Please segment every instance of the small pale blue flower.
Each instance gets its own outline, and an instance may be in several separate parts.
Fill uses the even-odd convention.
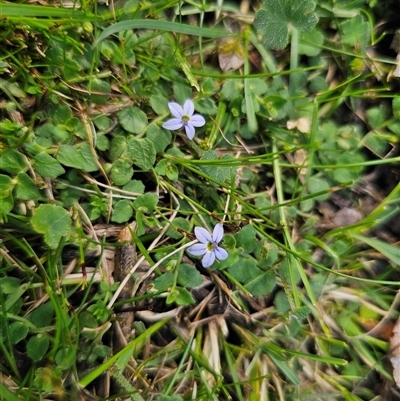
[[[224,249],[218,246],[219,243],[222,239],[224,231],[222,224],[218,223],[215,227],[211,235],[208,231],[201,227],[195,227],[194,231],[197,239],[200,243],[196,243],[188,248],[188,252],[195,256],[203,256],[202,260],[202,264],[205,268],[209,267],[214,263],[215,259],[220,260],[225,260],[228,256],[228,252]]]
[[[168,106],[174,118],[170,119],[163,124],[162,127],[169,130],[177,130],[184,127],[187,136],[191,141],[194,137],[195,133],[195,127],[201,127],[205,125],[205,121],[204,117],[198,114],[194,114],[194,104],[191,99],[187,99],[184,104],[182,109],[182,106],[175,102],[169,102]]]

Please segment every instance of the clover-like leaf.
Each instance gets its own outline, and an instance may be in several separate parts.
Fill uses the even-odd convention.
[[[278,49],[283,49],[287,46],[289,39],[289,30],[293,27],[302,32],[307,32],[312,30],[318,21],[318,18],[314,12],[315,4],[309,0],[264,0],[263,6],[256,14],[254,25],[257,31],[263,35],[263,43],[267,48]]]
[[[45,241],[51,249],[56,249],[63,235],[69,237],[72,223],[70,215],[65,209],[60,206],[54,205],[40,205],[35,211],[35,213],[31,221],[34,228],[37,232],[44,234]]]

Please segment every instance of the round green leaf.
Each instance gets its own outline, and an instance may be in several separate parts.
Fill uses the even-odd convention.
[[[198,286],[203,282],[201,274],[199,272],[194,266],[186,264],[180,264],[178,268],[178,272],[177,281],[180,285],[184,287],[191,288]]]
[[[50,325],[53,319],[54,315],[54,308],[50,301],[46,303],[41,305],[37,308],[32,311],[28,316],[27,314],[27,320],[28,320],[35,325],[40,328],[42,328],[46,327]]]
[[[13,174],[17,174],[22,171],[27,170],[29,166],[26,158],[23,154],[18,151],[14,149],[9,149],[0,155],[0,169],[9,173]]]
[[[153,123],[151,123],[146,130],[146,138],[152,141],[155,149],[157,153],[161,153],[166,149],[169,144],[170,146],[172,136],[170,131],[164,129]]]
[[[44,234],[45,241],[50,248],[55,249],[63,236],[70,237],[72,221],[68,212],[60,206],[52,205],[40,205],[35,211],[34,215],[31,220],[33,228],[38,232]]]
[[[132,167],[128,161],[127,160],[119,159],[114,163],[111,169],[111,173],[110,176],[115,185],[120,186],[124,185],[129,182],[134,172]]]
[[[93,79],[89,82],[88,89],[90,94],[89,98],[91,102],[102,104],[106,103],[109,100],[111,91],[111,87],[109,83],[105,81],[98,79]],[[93,92],[98,92],[96,93]]]
[[[125,130],[131,133],[136,134],[140,134],[145,132],[148,122],[147,116],[144,112],[137,108],[131,106],[124,109],[117,114],[120,123]]]
[[[134,201],[133,206],[136,210],[144,208],[147,210],[146,213],[150,213],[150,212],[154,211],[158,201],[158,196],[152,193],[148,193],[140,196]]]
[[[131,204],[131,202],[125,199],[116,203],[114,207],[111,219],[114,222],[119,223],[123,223],[129,221],[133,214],[133,210]]]
[[[3,277],[1,278],[0,279],[0,291],[2,291],[4,295],[5,294],[11,294],[15,292],[21,285],[21,280],[17,278],[13,277]]]
[[[315,4],[309,0],[284,0],[280,1],[272,0],[264,0],[262,8],[256,13],[254,25],[256,29],[263,37],[263,42],[266,47],[274,49],[283,49],[287,46],[289,39],[289,30],[292,26],[302,32],[311,31],[319,20],[314,12]]]
[[[10,338],[12,343],[12,344],[16,344],[22,340],[25,339],[29,331],[29,327],[26,323],[20,322],[13,322],[9,327]]]
[[[30,358],[35,362],[38,362],[42,360],[48,349],[49,345],[49,341],[48,337],[43,334],[39,334],[29,339],[27,346],[27,353]]]
[[[17,183],[15,189],[15,197],[22,200],[37,200],[41,198],[40,193],[36,185],[32,179],[25,173],[20,173],[17,177]]]
[[[43,177],[55,178],[60,175],[65,173],[64,169],[58,161],[46,153],[42,152],[37,154],[34,158],[35,162],[34,166],[37,173]]]
[[[235,235],[236,242],[238,247],[242,247],[245,253],[251,253],[254,249],[256,245],[256,232],[252,225],[250,224],[249,224],[244,227],[237,233]]]
[[[133,138],[128,141],[128,155],[134,160],[134,164],[136,165],[144,171],[149,171],[153,166],[156,160],[156,151],[153,142],[149,139],[145,138],[143,139]]]
[[[73,167],[78,169],[82,169],[84,165],[84,163],[80,154],[76,148],[70,145],[62,145],[59,150],[56,157],[58,161],[62,164],[66,166]]]
[[[331,187],[330,186],[326,180],[318,177],[312,176],[314,177],[310,177],[307,183],[310,194],[312,194],[323,191],[327,190]],[[330,195],[329,193],[318,196],[313,199],[319,201],[322,201],[328,199]]]
[[[85,142],[80,143],[78,149],[80,155],[83,162],[83,165],[82,170],[85,172],[93,172],[98,170],[98,166],[96,162],[95,157],[89,144]]]

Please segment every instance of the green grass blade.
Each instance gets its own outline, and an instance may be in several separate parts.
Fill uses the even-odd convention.
[[[365,243],[373,248],[379,252],[393,262],[394,264],[399,265],[400,263],[400,248],[394,246],[386,243],[377,239],[371,238],[366,237],[355,233],[350,232],[349,234],[354,238]]]
[[[52,18],[56,17],[61,18],[67,18],[88,20],[88,18],[98,18],[97,16],[88,14],[83,12],[79,10],[54,7],[42,6],[19,4],[0,4],[0,16],[9,17],[15,16],[18,17],[45,17]]]
[[[94,45],[96,45],[107,37],[121,31],[136,29],[145,29],[166,31],[195,36],[200,36],[210,38],[218,38],[230,35],[225,31],[214,29],[204,28],[172,22],[157,20],[152,20],[138,19],[136,20],[124,21],[114,24],[103,31]]]

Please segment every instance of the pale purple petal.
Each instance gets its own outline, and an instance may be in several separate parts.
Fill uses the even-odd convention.
[[[188,252],[195,256],[201,256],[208,252],[206,244],[194,244],[187,249]]]
[[[190,120],[190,124],[191,124],[195,127],[200,127],[204,126],[206,122],[203,116],[199,115],[200,114],[196,114],[192,116],[191,116]]]
[[[228,252],[224,249],[220,247],[218,247],[214,249],[214,251],[215,255],[218,260],[224,260],[228,258]]]
[[[194,105],[192,101],[193,100],[187,99],[184,104],[183,109],[183,114],[189,116],[189,117],[193,115],[194,111]]]
[[[178,103],[174,102],[169,102],[168,104],[169,110],[170,108],[171,113],[175,118],[179,118],[181,120],[184,113],[183,109]]]
[[[212,236],[212,242],[217,243],[219,243],[222,239],[224,232],[223,225],[219,223],[218,222],[214,228]]]
[[[184,127],[185,127],[185,131],[188,138],[188,139],[192,140],[194,138],[195,134],[195,130],[192,124],[191,123],[187,123]]]
[[[202,259],[202,264],[205,268],[209,267],[213,264],[215,260],[215,256],[214,252],[207,252]]]
[[[201,243],[206,244],[213,241],[210,233],[205,229],[201,227],[195,227],[194,231],[196,237]]]
[[[182,128],[183,124],[181,119],[176,118],[172,118],[164,123],[162,126],[164,128],[170,130],[177,130],[181,128]]]

